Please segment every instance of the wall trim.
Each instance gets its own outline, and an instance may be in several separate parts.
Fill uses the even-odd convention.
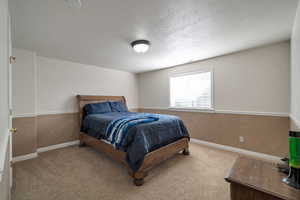
[[[37,149],[37,152],[40,153],[49,151],[62,148],[70,146],[78,145],[79,144],[79,140],[75,140],[75,141],[68,142],[54,145],[49,146],[45,147],[41,147]]]
[[[248,111],[241,111],[225,110],[202,109],[185,109],[175,108],[157,107],[142,107],[138,109],[144,109],[161,110],[176,111],[180,112],[184,111],[185,112],[194,112],[207,113],[226,114],[232,114],[249,115],[268,116],[287,117],[291,116],[290,115],[289,113],[279,112],[266,112]]]
[[[30,117],[35,117],[47,115],[51,115],[68,114],[76,114],[80,112],[77,111],[50,111],[46,112],[32,113],[15,114],[14,113],[13,118],[17,118]],[[128,108],[128,110],[136,110],[140,108],[135,107],[131,107],[133,108]]]
[[[19,114],[13,115],[13,118],[22,118],[31,117],[35,117],[47,115],[51,115],[66,114],[75,114],[79,112],[49,112],[47,113],[29,113]]]
[[[265,112],[249,111],[240,111],[224,110],[216,110],[215,113],[224,114],[233,114],[250,115],[266,116],[270,116],[285,117],[289,117],[289,113],[277,112]]]
[[[13,163],[26,160],[32,159],[38,157],[38,153],[37,152],[33,152],[35,153],[32,153],[24,155],[13,157],[12,161]]]
[[[13,157],[13,163],[17,162],[31,159],[36,158],[37,158],[39,153],[45,152],[49,151],[66,147],[71,146],[77,145],[79,144],[79,140],[74,140],[76,141],[72,141],[64,143],[53,145],[45,147],[38,148],[36,152],[19,156]]]
[[[14,113],[13,118],[20,118],[31,117],[35,117],[38,115],[35,113],[25,113],[23,114],[15,114]]]
[[[192,143],[199,144],[211,147],[222,150],[233,152],[249,156],[259,158],[266,160],[278,162],[281,158],[279,157],[267,154],[261,153],[256,152],[239,148],[214,143],[201,140],[192,138],[190,140]]]
[[[50,111],[46,112],[38,112],[36,116],[51,115],[66,114],[75,114],[80,112],[77,111]]]

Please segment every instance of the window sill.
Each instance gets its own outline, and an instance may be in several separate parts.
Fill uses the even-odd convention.
[[[215,109],[211,108],[198,108],[194,107],[196,108],[184,107],[168,107],[169,110],[178,111],[182,111],[197,112],[209,112],[214,113],[215,111]]]

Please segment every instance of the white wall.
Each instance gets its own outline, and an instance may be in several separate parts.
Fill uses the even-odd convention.
[[[2,150],[1,146],[2,144],[1,142],[4,141],[4,137],[7,133],[8,129],[8,88],[8,67],[9,59],[8,61],[9,55],[9,39],[8,34],[9,36],[8,13],[8,9],[7,0],[0,0],[0,151]],[[4,148],[3,151],[5,150]],[[1,170],[1,165],[0,168]]]
[[[76,98],[76,94],[95,95],[125,95],[129,108],[138,108],[138,96],[137,79],[135,74],[93,66],[85,65],[62,60],[37,56],[36,53],[25,50],[17,49],[13,49],[13,55],[17,57],[17,62],[13,66],[13,100],[14,114],[17,116],[24,116],[38,114],[67,113],[72,112],[77,112],[78,108]]]
[[[110,95],[125,96],[127,100],[129,108],[137,108],[138,106],[137,82],[136,75],[131,73],[103,68],[94,66],[90,66],[66,61],[53,59],[42,57],[37,57],[38,69],[38,112],[41,113],[74,112],[78,110],[77,102],[75,97],[77,94],[94,95]]]
[[[298,5],[297,13],[295,19],[291,42],[291,116],[297,124],[300,129],[300,2]]]
[[[279,43],[240,52],[207,60],[157,71],[142,73],[138,75],[139,82],[139,97],[140,107],[149,108],[167,108],[169,105],[169,74],[190,71],[213,69],[214,73],[214,108],[218,111],[236,111],[276,113],[288,115],[289,111],[289,100],[290,60],[290,43],[287,41]]]
[[[13,49],[13,55],[17,58],[16,63],[12,65],[12,83],[13,107],[14,115],[30,114],[32,115],[36,114],[36,101],[37,95],[36,86],[37,82],[36,77],[37,73],[36,58],[36,53],[30,51],[19,49]]]
[[[10,195],[9,166],[10,166],[9,161],[10,157],[9,150],[9,105],[9,73],[9,59],[10,53],[9,55],[10,45],[10,27],[9,23],[8,0],[0,0],[0,200],[8,200]]]

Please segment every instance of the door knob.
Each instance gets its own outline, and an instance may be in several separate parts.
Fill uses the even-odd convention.
[[[16,133],[17,132],[17,128],[11,128],[10,131],[12,133]]]

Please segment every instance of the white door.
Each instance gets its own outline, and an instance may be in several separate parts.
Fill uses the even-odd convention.
[[[8,79],[8,97],[9,115],[9,127],[11,134],[15,133],[17,129],[13,129],[12,126],[12,117],[13,119],[12,112],[13,108],[12,107],[12,63],[14,60],[12,56],[12,52],[11,31],[11,24],[10,15],[8,18],[8,39],[9,43],[8,46],[9,60]],[[9,140],[10,138],[9,145],[9,151],[10,159],[9,157],[10,163],[12,163],[12,135],[10,135]],[[13,182],[13,169],[11,164],[10,166],[10,175],[9,173],[10,181],[10,188],[12,188]]]
[[[12,180],[10,165],[11,157],[12,154],[11,149],[11,135],[9,132],[9,130],[13,131],[12,127],[12,118],[10,113],[11,101],[11,73],[10,64],[11,47],[10,28],[9,21],[10,23],[8,8],[8,0],[0,0],[0,199],[9,199],[11,190]]]

